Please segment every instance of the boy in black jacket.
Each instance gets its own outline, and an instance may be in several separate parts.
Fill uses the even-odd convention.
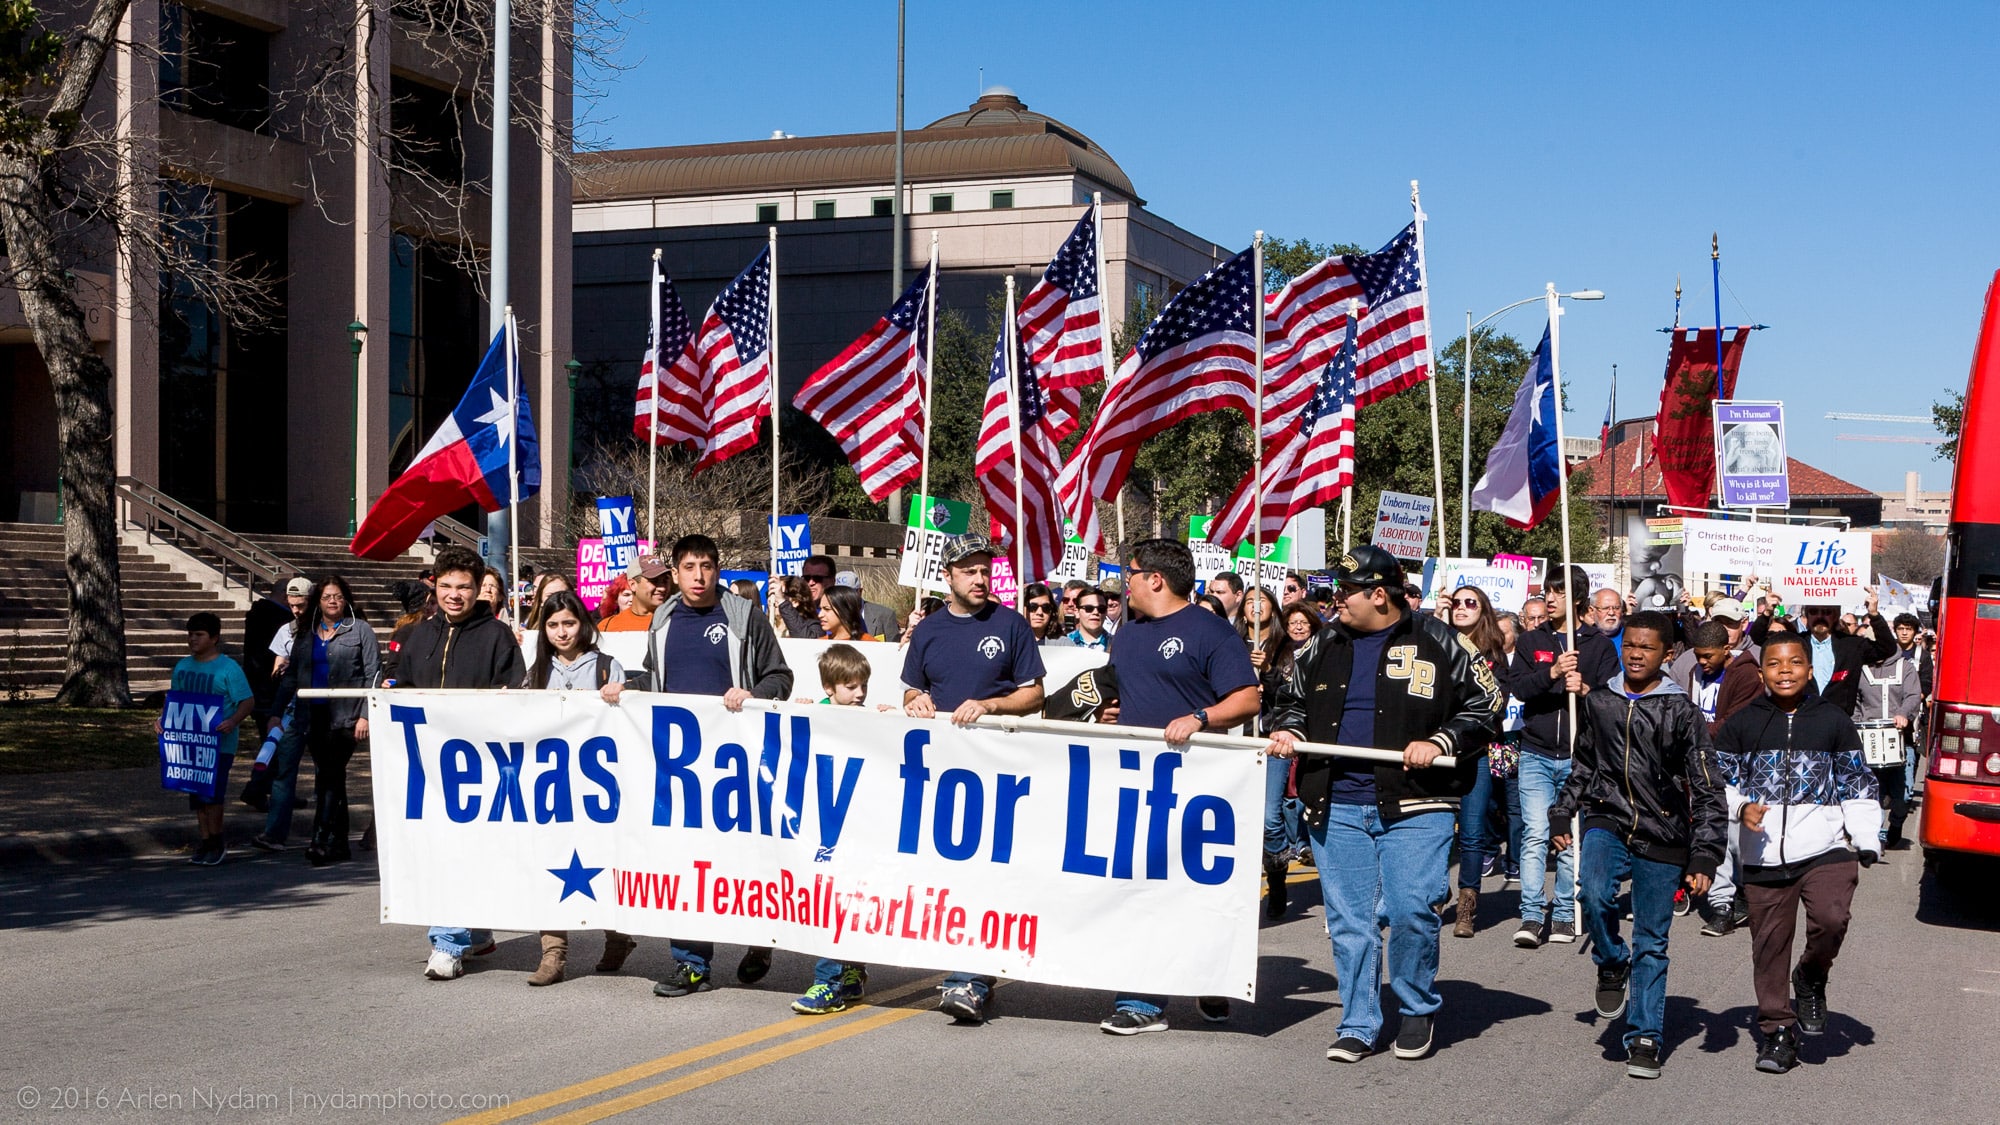
[[[1660,1076],[1668,942],[1676,890],[1684,881],[1694,895],[1704,894],[1724,853],[1727,815],[1722,776],[1709,751],[1704,714],[1680,686],[1660,673],[1674,628],[1665,614],[1647,610],[1632,616],[1623,628],[1622,674],[1582,700],[1571,776],[1550,813],[1554,846],[1568,848],[1574,816],[1581,815],[1583,837],[1580,881],[1583,921],[1598,968],[1596,1012],[1606,1020],[1626,1016],[1627,1074],[1648,1079]],[[1629,877],[1632,884],[1633,939],[1629,948],[1619,933],[1618,883]]]

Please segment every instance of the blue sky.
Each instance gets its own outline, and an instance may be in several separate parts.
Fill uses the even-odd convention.
[[[1739,396],[1786,401],[1792,454],[1872,489],[1901,488],[1905,469],[1921,470],[1926,488],[1948,487],[1949,469],[1925,445],[1836,442],[1837,432],[1929,436],[1929,428],[1823,420],[1826,411],[1915,414],[1966,379],[1984,289],[2000,262],[2000,84],[1992,79],[1991,45],[2000,41],[2000,4],[1901,6],[1818,3],[1585,7],[1451,4],[961,3],[917,0],[909,5],[906,123],[913,128],[966,106],[983,78],[1088,134],[1117,158],[1153,212],[1224,245],[1247,246],[1253,231],[1378,246],[1408,220],[1408,180],[1422,181],[1435,336],[1457,338],[1469,308],[1476,318],[1553,282],[1609,295],[1564,317],[1563,362],[1573,432],[1595,435],[1617,363],[1621,415],[1650,413],[1659,393],[1676,272],[1686,283],[1685,323],[1712,323],[1709,232],[1722,234],[1724,321],[1770,324],[1750,342]],[[616,148],[865,131],[894,125],[894,0],[771,3],[633,6],[620,58],[633,69],[611,76],[596,110],[599,139]],[[1507,315],[1499,327],[1532,343],[1542,316],[1533,305]]]

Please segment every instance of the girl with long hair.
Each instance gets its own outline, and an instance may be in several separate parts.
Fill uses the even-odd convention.
[[[849,587],[834,586],[827,589],[818,606],[818,620],[825,637],[838,641],[859,641],[880,639],[866,633],[862,618],[863,600],[859,592]]]
[[[1056,609],[1057,599],[1052,590],[1044,583],[1034,582],[1022,588],[1020,598],[1021,611],[1038,641],[1049,641],[1067,635],[1056,631],[1062,619]]]
[[[1272,919],[1282,918],[1288,905],[1288,871],[1304,844],[1300,823],[1300,805],[1294,793],[1294,758],[1268,757],[1267,764],[1264,821],[1263,865],[1267,880],[1266,917]],[[1291,675],[1296,645],[1284,627],[1276,598],[1265,587],[1253,586],[1246,590],[1241,601],[1239,630],[1249,648],[1252,665],[1258,673],[1265,705],[1259,712],[1256,734],[1267,735],[1275,689]]]
[[[596,618],[599,624],[629,607],[633,596],[630,579],[625,573],[620,573],[611,579],[599,604]]]
[[[1488,811],[1492,796],[1493,780],[1487,759],[1488,747],[1478,747],[1473,789],[1462,799],[1458,816],[1460,852],[1458,892],[1454,936],[1470,939],[1475,934],[1478,892],[1489,848]],[[1508,659],[1506,638],[1486,593],[1475,586],[1464,585],[1456,588],[1439,608],[1448,612],[1448,621],[1495,668],[1505,668]]]

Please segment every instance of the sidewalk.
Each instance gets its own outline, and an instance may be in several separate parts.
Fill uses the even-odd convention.
[[[42,862],[71,862],[188,851],[199,836],[185,794],[160,788],[158,766],[125,769],[70,771],[0,777],[0,865]],[[224,838],[232,849],[247,848],[250,837],[264,830],[264,815],[236,799],[250,773],[248,757],[231,770],[225,814]],[[347,772],[352,826],[356,836],[372,820],[372,782],[368,752],[357,753]],[[301,850],[311,832],[312,807],[296,810],[289,844]],[[297,792],[310,802],[313,791],[310,759],[301,763]]]

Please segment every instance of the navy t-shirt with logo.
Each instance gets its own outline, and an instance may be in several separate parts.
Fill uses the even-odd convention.
[[[1244,640],[1224,619],[1201,607],[1191,605],[1160,618],[1131,621],[1121,627],[1112,659],[1120,695],[1118,724],[1159,729],[1198,710],[1211,708],[1231,693],[1259,682]]]
[[[1381,662],[1391,629],[1386,628],[1375,633],[1352,633],[1353,665],[1336,737],[1341,745],[1367,747],[1375,746],[1375,718],[1378,707],[1377,690]],[[1332,761],[1334,772],[1330,784],[1330,799],[1335,803],[1372,806],[1377,800],[1373,762],[1367,760],[1338,758]]]
[[[901,679],[907,687],[929,693],[939,714],[953,712],[968,699],[989,699],[1001,696],[1041,679],[1046,674],[1038,643],[1028,623],[1020,614],[991,601],[976,614],[962,617],[947,608],[926,616],[913,631]]]
[[[663,679],[662,690],[668,692],[721,696],[732,686],[730,667],[730,640],[725,613],[720,603],[701,610],[679,601],[669,613],[662,655]]]

